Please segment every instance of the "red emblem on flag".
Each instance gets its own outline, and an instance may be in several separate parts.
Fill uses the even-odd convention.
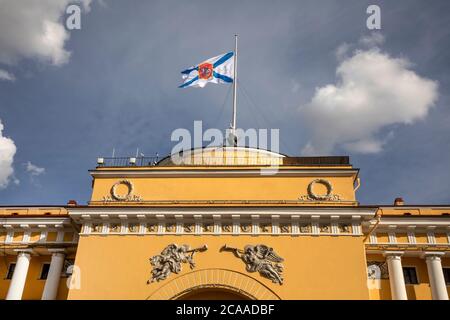
[[[210,63],[203,63],[198,66],[198,73],[199,79],[203,79],[208,80],[212,78],[213,76],[213,65]]]

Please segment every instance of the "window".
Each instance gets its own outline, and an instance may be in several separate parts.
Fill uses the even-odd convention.
[[[443,268],[443,271],[446,285],[450,285],[450,268]]]
[[[16,264],[14,263],[10,263],[8,268],[6,278],[7,280],[11,280],[13,276]]]
[[[61,276],[64,277],[69,277],[71,276],[73,272],[74,260],[72,259],[66,259],[64,262],[64,264],[63,271]]]
[[[416,269],[415,267],[403,267],[403,271],[405,282],[405,284],[418,284]]]
[[[49,273],[50,265],[51,264],[46,263],[42,265],[41,273],[39,279],[39,280],[43,280],[47,279],[48,273]]]

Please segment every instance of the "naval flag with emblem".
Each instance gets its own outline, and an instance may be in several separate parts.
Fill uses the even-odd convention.
[[[234,52],[228,52],[228,53],[211,58],[195,66],[193,66],[181,72],[184,83],[178,87],[180,88],[191,87],[199,87],[203,88],[208,82],[215,83],[232,83],[234,78]]]

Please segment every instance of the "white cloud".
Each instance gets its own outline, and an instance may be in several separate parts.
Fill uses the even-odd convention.
[[[380,152],[392,133],[384,134],[382,129],[392,124],[411,124],[426,117],[429,110],[436,102],[438,95],[438,86],[437,82],[421,77],[410,69],[410,64],[406,59],[394,58],[383,52],[377,46],[369,49],[354,51],[352,56],[348,57],[341,61],[336,71],[337,83],[317,88],[312,100],[306,105],[300,108],[301,116],[311,133],[311,139],[303,149],[301,153],[310,155],[323,154],[329,154],[337,145],[350,152],[371,153]],[[366,43],[371,42],[366,39]]]
[[[363,36],[359,39],[359,43],[362,45],[370,48],[379,46],[384,43],[385,39],[383,35],[379,32],[372,32],[368,35]]]
[[[3,136],[2,132],[4,128],[0,120],[0,189],[6,188],[11,180],[12,179],[15,184],[18,184],[18,180],[14,178],[13,160],[16,152],[16,147],[14,141],[11,139]]]
[[[15,81],[15,79],[14,75],[6,71],[7,70],[0,69],[0,80],[11,81]]]
[[[29,160],[26,165],[26,170],[32,177],[34,176],[38,176],[45,173],[45,168],[39,167],[33,164],[32,164]]]
[[[344,59],[347,55],[351,48],[351,45],[345,42],[341,44],[335,51],[336,58],[340,61]]]
[[[91,0],[41,0],[37,1],[27,0],[16,1],[0,0],[0,63],[11,65],[17,64],[19,60],[26,58],[35,58],[41,61],[55,65],[60,65],[65,63],[69,60],[70,54],[64,47],[65,43],[69,38],[70,34],[64,27],[64,16],[67,5],[73,3],[82,3],[85,10],[88,11]]]

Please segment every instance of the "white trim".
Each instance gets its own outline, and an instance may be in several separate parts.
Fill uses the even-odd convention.
[[[176,235],[182,235],[184,231],[183,216],[181,215],[175,215],[176,224],[175,227],[175,231]]]
[[[403,226],[410,227],[417,226],[417,227],[421,226],[425,227],[450,226],[450,219],[447,217],[440,217],[436,216],[423,218],[424,217],[405,216],[401,218],[395,217],[396,218],[387,217],[383,216],[379,224],[378,228],[383,227],[390,225],[395,225],[405,227]]]
[[[203,221],[202,220],[202,215],[194,215],[195,227],[194,231],[194,235],[198,235],[197,236],[201,235],[203,231],[202,228]]]
[[[98,216],[106,214],[112,219],[116,218],[120,215],[130,218],[136,218],[138,214],[147,217],[153,217],[156,215],[175,215],[179,214],[188,215],[196,215],[200,214],[204,216],[223,215],[221,216],[242,215],[260,215],[260,217],[266,216],[277,215],[283,216],[298,215],[304,217],[318,216],[325,217],[338,215],[342,218],[358,215],[367,220],[373,218],[377,209],[375,208],[367,208],[349,207],[343,208],[337,207],[329,208],[311,207],[307,208],[297,207],[292,208],[288,207],[270,208],[261,207],[257,208],[232,207],[226,208],[203,207],[193,209],[188,207],[176,208],[141,208],[135,207],[113,208],[69,208],[69,215],[77,222],[81,221],[81,216],[88,212],[90,216]]]
[[[271,226],[272,224],[272,234],[275,235],[279,235],[280,233],[279,221],[280,217],[279,215],[272,215],[271,217],[272,221]]]
[[[221,222],[221,216],[219,215],[213,215],[214,227],[214,235],[220,235],[222,231]]]
[[[391,244],[397,244],[397,242],[396,235],[394,231],[390,231],[389,233],[388,231],[388,243]]]
[[[108,169],[91,171],[90,173],[93,178],[134,178],[157,177],[183,177],[188,176],[193,177],[212,176],[216,177],[239,176],[261,176],[261,168],[265,168],[264,164],[259,167],[254,169],[213,169],[183,170],[166,169],[162,167],[155,167],[151,169],[133,170],[122,170]],[[350,177],[358,174],[358,170],[354,169],[340,169],[334,170],[312,169],[284,169],[280,166],[278,166],[278,171],[274,172],[273,177],[278,176],[286,176],[309,177],[313,176],[322,177],[336,176],[341,177]]]
[[[431,244],[436,244],[436,242],[435,235],[433,231],[428,231],[427,234],[427,242]]]
[[[408,231],[407,233],[408,239],[408,243],[411,244],[415,244],[417,243],[415,235],[416,234],[412,231]]]
[[[9,218],[0,218],[0,227],[10,228],[14,228],[18,229],[19,228],[24,229],[40,227],[40,226],[49,228],[62,227],[66,226],[67,227],[71,226],[71,219],[67,217],[65,218],[59,218],[49,217],[51,218],[36,217],[30,218],[26,217],[13,217]]]
[[[145,234],[145,224],[146,226],[145,222],[140,222],[139,224],[138,235],[142,235],[141,236]]]
[[[57,236],[55,242],[59,242],[57,243],[63,242],[64,236],[64,231],[57,231]]]
[[[260,216],[258,215],[252,215],[251,217],[252,222],[251,227],[252,225],[252,235],[255,236],[259,234],[259,220]]]
[[[39,243],[44,242],[46,242],[48,231],[46,230],[44,230],[40,232],[39,240],[38,241]]]
[[[353,236],[358,236],[362,235],[361,220],[361,216],[359,215],[353,215],[352,218],[352,223],[351,221],[352,228],[352,232]]]
[[[21,242],[24,243],[28,243],[30,242],[31,230],[30,231],[29,229],[25,231]]]
[[[156,234],[159,235],[163,235],[165,232],[165,224],[164,220],[165,216],[163,215],[156,215],[157,223],[157,227]]]
[[[8,230],[5,238],[5,243],[11,243],[13,242],[14,230]]]
[[[319,222],[320,216],[312,216],[311,219],[312,219],[311,224],[311,233],[316,236],[320,234],[319,226]]]
[[[238,215],[232,215],[232,235],[239,235],[240,233],[240,216]]]
[[[102,223],[102,234],[104,235],[108,235],[110,232],[110,224],[109,222],[106,222]]]
[[[124,220],[122,220],[121,223],[120,231],[119,234],[122,235],[128,234],[128,222],[127,222]]]
[[[339,216],[331,216],[331,234],[334,236],[338,236],[339,234],[339,230],[338,226]]]
[[[301,218],[297,215],[293,215],[292,217],[291,215],[291,233],[296,236],[300,235],[299,218]]]
[[[85,235],[89,235],[91,232],[91,222],[87,222],[83,224],[82,230],[82,234]],[[47,234],[46,237],[47,239]]]

